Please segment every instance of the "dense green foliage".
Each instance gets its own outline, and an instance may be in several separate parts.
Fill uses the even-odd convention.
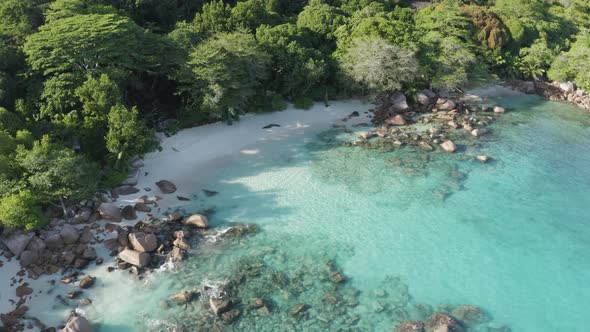
[[[590,3],[586,0],[438,0],[428,4],[407,0],[198,0],[194,1],[156,0],[121,1],[103,0],[1,0],[0,5],[0,223],[13,226],[33,227],[43,208],[58,201],[78,199],[114,183],[126,173],[130,159],[158,147],[153,130],[163,119],[176,118],[183,127],[214,121],[237,121],[242,113],[282,110],[288,101],[300,108],[309,108],[315,101],[357,95],[377,95],[396,90],[407,91],[425,87],[459,89],[493,77],[506,78],[571,80],[583,88],[590,89]]]

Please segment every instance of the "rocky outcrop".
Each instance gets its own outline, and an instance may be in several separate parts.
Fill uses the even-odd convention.
[[[590,94],[585,90],[576,87],[575,83],[569,82],[545,82],[539,81],[529,82],[516,80],[508,82],[508,83],[512,88],[525,93],[542,95],[541,96],[548,100],[568,102],[586,110],[590,112]]]
[[[452,316],[465,323],[469,325],[474,324],[480,324],[486,322],[490,320],[487,314],[480,308],[474,305],[462,305],[454,309],[451,313]]]

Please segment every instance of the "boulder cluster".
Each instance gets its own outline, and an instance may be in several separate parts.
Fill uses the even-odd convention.
[[[519,91],[529,94],[537,94],[543,96],[548,100],[557,101],[561,101],[570,103],[586,110],[586,111],[590,111],[590,93],[583,89],[578,88],[573,82],[557,82],[529,81],[510,81],[509,85]]]
[[[344,144],[389,151],[403,146],[407,146],[426,151],[440,150],[449,153],[453,153],[462,149],[456,142],[466,137],[477,138],[490,134],[491,130],[488,126],[496,117],[507,111],[505,108],[499,107],[468,105],[450,98],[443,98],[429,90],[424,90],[416,94],[414,103],[409,103],[405,95],[399,92],[395,92],[388,97],[383,99],[378,107],[369,111],[373,113],[372,122],[375,128],[367,132],[362,132],[356,141]],[[482,162],[486,162],[491,158],[482,155],[475,158]]]

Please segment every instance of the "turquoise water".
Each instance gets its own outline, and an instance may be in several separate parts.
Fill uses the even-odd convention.
[[[566,105],[547,102],[533,96],[516,96],[496,101],[500,104],[514,109],[493,123],[493,134],[484,139],[464,138],[462,151],[453,155],[404,149],[386,153],[353,147],[342,147],[338,142],[353,137],[336,130],[307,133],[257,144],[258,154],[241,156],[220,169],[204,188],[219,191],[217,196],[206,197],[195,187],[199,200],[191,207],[193,211],[214,207],[210,222],[214,227],[234,223],[253,223],[259,226],[258,234],[240,240],[217,243],[202,241],[189,262],[178,271],[161,273],[148,283],[150,291],[139,297],[142,309],[123,311],[95,321],[109,322],[100,331],[124,330],[139,323],[152,324],[164,321],[194,330],[211,320],[204,302],[181,308],[160,309],[160,301],[176,291],[211,284],[242,275],[239,294],[244,308],[249,298],[264,297],[274,305],[270,315],[243,314],[233,327],[239,331],[330,331],[340,329],[390,331],[404,318],[423,318],[432,310],[466,304],[478,305],[491,316],[491,322],[473,326],[473,331],[499,331],[491,328],[503,324],[518,332],[585,331],[589,329],[590,281],[590,166],[590,114]],[[326,260],[331,260],[347,279],[347,283],[335,289],[326,276]],[[306,303],[309,307],[306,318],[292,318],[287,312],[294,303]],[[472,157],[486,153],[494,158],[493,162],[481,164]],[[326,294],[334,294],[342,300],[335,306],[326,300]],[[469,141],[477,142],[479,146],[468,146]]]

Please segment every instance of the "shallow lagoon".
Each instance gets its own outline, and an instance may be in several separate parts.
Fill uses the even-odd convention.
[[[162,309],[160,302],[176,291],[210,285],[243,274],[240,289],[244,309],[249,298],[264,296],[273,304],[270,316],[250,312],[235,323],[234,330],[334,330],[341,329],[391,331],[399,320],[423,317],[432,307],[477,304],[491,316],[493,322],[474,326],[475,331],[488,331],[504,323],[516,332],[586,331],[590,323],[587,312],[590,302],[590,260],[587,255],[590,248],[590,150],[590,113],[530,96],[514,96],[495,101],[514,110],[501,116],[493,125],[493,134],[483,139],[466,138],[461,146],[465,149],[452,155],[403,149],[387,152],[340,146],[339,141],[350,140],[354,136],[329,128],[321,132],[299,132],[252,146],[249,153],[221,166],[204,188],[219,191],[219,195],[207,197],[196,187],[197,198],[189,211],[216,208],[210,220],[214,227],[234,223],[255,223],[261,228],[258,234],[230,243],[201,241],[186,266],[159,273],[142,282],[128,281],[99,295],[100,285],[119,283],[117,276],[100,281],[93,306],[84,309],[102,331],[144,330],[148,325],[157,330],[185,324],[190,330],[206,324],[209,315],[201,302],[186,307]],[[348,278],[347,283],[335,290],[326,273],[328,259]],[[306,318],[293,319],[287,312],[296,303],[306,303],[309,307]],[[483,165],[472,158],[479,153],[492,156],[494,161]],[[333,305],[326,297],[330,293],[338,298],[340,305]],[[467,141],[479,142],[479,146],[468,146]]]

